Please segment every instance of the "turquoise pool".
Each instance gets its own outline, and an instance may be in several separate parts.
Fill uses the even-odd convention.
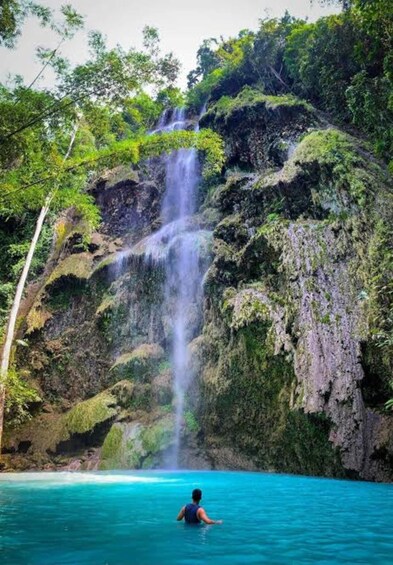
[[[393,486],[389,485],[259,473],[225,472],[176,472],[157,471],[147,472],[0,474],[0,560],[3,565],[91,564],[98,565],[233,564],[374,563],[393,563]],[[210,517],[225,520],[222,526],[187,526],[174,520],[178,511],[189,499],[191,490],[197,486],[203,490],[203,505]]]

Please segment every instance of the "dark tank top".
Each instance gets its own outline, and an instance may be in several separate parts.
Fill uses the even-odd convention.
[[[200,507],[198,504],[197,504],[190,503],[185,506],[185,522],[189,524],[198,524],[201,522],[200,521],[197,516],[197,513]]]

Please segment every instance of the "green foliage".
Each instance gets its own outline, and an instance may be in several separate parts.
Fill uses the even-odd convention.
[[[308,99],[319,108],[332,114],[335,119],[357,125],[373,142],[376,153],[386,159],[390,159],[393,152],[393,72],[393,18],[390,0],[353,0],[343,13],[323,18],[312,24],[293,19],[287,13],[281,20],[273,19],[262,20],[257,32],[241,31],[237,37],[220,43],[210,40],[201,46],[200,51],[206,58],[205,66],[200,61],[196,70],[191,73],[190,89],[187,100],[190,107],[199,108],[208,100],[215,101],[224,96],[223,105],[246,86],[257,87],[263,94],[272,95],[293,93]]]
[[[203,153],[205,158],[204,173],[206,179],[220,174],[225,160],[223,141],[219,135],[208,129],[197,132],[183,130],[168,132],[147,136],[137,139],[126,140],[115,143],[109,147],[86,156],[69,164],[70,169],[84,167],[92,169],[96,162],[109,166],[121,163],[136,163],[140,160],[159,155],[183,148],[194,148]]]
[[[212,46],[218,46],[218,42],[214,37],[203,41],[197,52],[197,67],[189,73],[187,77],[188,81],[188,88],[191,89],[197,82],[200,77],[205,78],[220,65],[220,61],[219,56],[213,51]]]
[[[29,407],[32,403],[37,402],[41,400],[36,389],[32,387],[24,377],[19,374],[15,369],[11,369],[8,373],[6,381],[6,393],[5,412],[9,425],[17,425],[21,424],[30,418]]]
[[[219,44],[217,48],[210,57],[211,64],[205,67],[204,72],[195,71],[191,73],[194,84],[197,77],[202,76],[202,80],[191,89],[188,94],[188,104],[193,107],[198,108],[209,99],[216,100],[223,95],[232,95],[237,93],[246,85],[256,85],[267,94],[275,94],[288,90],[287,79],[283,65],[283,59],[285,40],[292,27],[297,22],[286,13],[282,19],[269,19],[261,20],[259,29],[255,33],[248,30],[241,31],[237,38],[232,38]],[[212,41],[210,39],[209,48],[211,50]]]
[[[24,264],[27,251],[34,228],[34,217],[28,213],[20,218],[3,219],[2,225],[0,227],[0,254],[1,258],[0,265],[0,340],[2,339],[6,318],[14,296],[17,277],[19,276]],[[52,218],[50,218],[48,224],[44,225],[41,237],[37,245],[36,252],[33,258],[28,280],[30,281],[37,277],[42,273],[51,248],[53,230],[52,225]]]
[[[289,74],[294,83],[294,87],[301,95],[309,97],[325,110],[333,113],[339,118],[348,120],[350,116],[346,103],[345,93],[352,77],[359,69],[354,50],[354,46],[358,39],[359,30],[348,13],[321,19],[314,24],[302,24],[293,29],[288,38],[288,44],[284,55]]]
[[[224,71],[221,69],[216,69],[211,72],[200,82],[195,85],[187,94],[187,105],[195,110],[199,110],[203,105],[210,97],[213,90],[219,84],[221,80],[224,75]]]
[[[158,31],[154,28],[146,27],[144,31],[144,50],[138,51],[133,48],[126,51],[118,45],[114,48],[108,50],[104,37],[98,32],[91,32],[89,42],[91,57],[87,62],[72,69],[57,59],[51,63],[58,72],[61,81],[60,91],[78,99],[79,105],[83,99],[93,100],[97,98],[102,101],[120,104],[129,97],[138,93],[144,86],[151,85],[159,89],[174,85],[179,69],[179,62],[171,53],[162,55],[160,51]]]
[[[165,88],[158,92],[156,98],[156,102],[161,105],[162,109],[181,107],[185,105],[185,98],[183,94],[179,88],[170,86]]]
[[[30,0],[2,0],[0,8],[0,46],[3,45],[6,47],[14,47],[17,38],[20,34],[22,25],[24,21],[30,14],[38,17],[42,25],[47,25],[50,23],[52,15],[51,10],[37,3]]]
[[[195,414],[191,411],[189,410],[184,413],[184,419],[187,431],[193,433],[198,433],[200,430],[200,426],[197,420]]]
[[[380,155],[391,155],[393,147],[393,84],[391,80],[388,76],[376,77],[372,78],[368,76],[366,71],[361,71],[352,78],[350,86],[346,90],[346,97],[348,108],[351,113],[353,123],[363,130],[367,132],[375,142],[375,150]]]
[[[340,15],[324,18],[313,24],[302,24],[294,28],[288,38],[284,59],[295,88],[300,94],[312,99],[319,107],[330,112],[338,119],[355,123],[375,142],[375,149],[382,157],[388,157],[392,151],[392,130],[393,124],[392,101],[393,84],[392,79],[392,35],[393,23],[392,12],[387,7],[387,3],[383,1],[372,2],[356,0],[352,9]]]

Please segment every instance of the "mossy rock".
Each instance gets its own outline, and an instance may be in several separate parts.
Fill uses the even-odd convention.
[[[255,108],[261,111],[288,111],[292,114],[307,113],[313,114],[315,111],[311,104],[290,94],[280,95],[266,95],[260,90],[255,89],[247,85],[236,97],[226,96],[221,97],[208,111],[204,117],[205,120],[212,116],[216,119],[219,118],[226,120],[230,119],[234,112],[246,109]]]
[[[134,397],[135,391],[135,384],[131,381],[127,380],[123,380],[118,382],[109,389],[111,394],[116,397],[117,402],[118,406],[124,408],[128,408],[131,404]]]
[[[28,335],[43,328],[48,320],[52,318],[54,313],[59,310],[64,310],[68,308],[73,297],[82,295],[89,292],[89,287],[85,284],[91,275],[93,262],[93,256],[89,253],[79,253],[70,255],[60,262],[50,274],[43,287],[36,296],[35,300],[26,317],[26,334]]]
[[[121,356],[116,359],[110,370],[114,378],[119,377],[133,379],[147,379],[153,376],[157,369],[159,362],[164,356],[164,350],[157,344],[142,344],[131,352],[122,354]]]
[[[234,165],[247,169],[264,170],[271,166],[282,166],[289,154],[292,146],[303,133],[320,122],[314,109],[310,104],[291,95],[271,96],[251,87],[245,87],[236,97],[224,96],[217,101],[204,115],[201,120],[201,126],[211,128],[218,132],[225,140],[225,150],[229,167]]]
[[[222,240],[231,245],[235,244],[238,247],[245,245],[249,238],[248,232],[243,217],[239,214],[234,214],[224,218],[216,227],[214,231],[214,237]]]
[[[158,461],[160,454],[168,448],[172,441],[173,435],[173,420],[169,415],[147,426],[138,422],[128,423],[114,423],[104,441],[101,452],[101,456],[100,469],[104,470],[109,469],[131,468],[129,469],[151,468]]]
[[[139,176],[137,171],[131,170],[129,166],[123,165],[118,166],[104,172],[96,182],[97,187],[99,187],[100,191],[104,191],[112,188],[120,183],[131,183],[135,184],[135,185],[139,183]]]
[[[78,404],[69,411],[63,418],[64,427],[65,433],[68,437],[76,433],[81,434],[93,431],[96,425],[111,419],[117,414],[116,406],[118,401],[114,395],[106,391]]]
[[[151,409],[152,399],[152,387],[150,384],[136,381],[127,380],[123,380],[118,382],[109,389],[110,393],[116,397],[118,406],[128,413],[137,410],[143,410],[148,411]]]
[[[145,454],[141,446],[140,436],[142,428],[141,424],[137,423],[123,424],[122,422],[113,424],[102,445],[99,468],[102,470],[140,468]]]
[[[313,131],[304,136],[294,151],[291,157],[280,171],[262,176],[254,185],[255,194],[245,195],[251,203],[251,199],[260,200],[259,195],[266,200],[266,195],[273,195],[281,194],[286,200],[282,210],[288,217],[296,219],[300,214],[322,220],[328,213],[349,215],[358,213],[370,204],[374,205],[374,195],[379,186],[383,192],[388,184],[388,180],[384,171],[367,153],[366,149],[354,138],[338,130],[331,128],[330,129]],[[250,207],[245,202],[246,212]]]
[[[236,248],[220,239],[215,239],[213,247],[214,255],[213,265],[210,268],[206,278],[209,285],[214,281],[221,284],[233,285],[239,280],[238,261]]]
[[[141,435],[142,446],[148,453],[154,455],[161,451],[165,450],[170,444],[173,437],[174,425],[172,417],[169,416],[144,429]]]
[[[36,331],[41,330],[45,326],[46,322],[52,318],[53,314],[46,308],[42,304],[39,298],[33,305],[28,314],[26,318],[26,335],[29,335]]]
[[[93,434],[96,428],[106,422],[110,422],[117,414],[117,398],[107,390],[93,397],[76,405],[64,414],[44,414],[33,419],[19,429],[11,430],[6,434],[6,448],[18,450],[21,444],[29,445],[29,453],[41,453],[50,452],[55,453],[61,443],[67,442],[75,436],[83,436],[87,434]]]
[[[288,472],[335,476],[342,476],[338,455],[329,440],[331,424],[323,415],[307,415],[303,411],[291,409],[291,400],[296,382],[292,365],[282,353],[275,355],[269,342],[269,322],[253,322],[237,330],[228,342],[224,334],[214,340],[220,352],[218,359],[213,359],[214,352],[209,356],[203,372],[202,385],[202,397],[198,419],[204,431],[206,442],[213,441],[224,448],[235,447],[241,453],[250,457],[260,468]]]
[[[248,288],[236,293],[234,296],[230,296],[225,300],[226,296],[224,293],[224,304],[226,304],[226,309],[232,309],[232,314],[230,325],[231,327],[236,330],[250,325],[257,322],[270,322],[271,318],[269,302],[265,294],[259,290],[252,288]]]
[[[66,241],[68,249],[73,247],[77,249],[83,242],[83,240],[87,240],[91,235],[91,228],[86,220],[77,217],[69,210],[66,214],[57,221],[55,225],[55,236],[54,253],[58,256],[61,250],[65,245]],[[75,243],[78,241],[79,239],[79,243]]]
[[[256,178],[256,174],[245,174],[233,173],[229,175],[225,184],[219,186],[214,195],[214,201],[217,207],[225,214],[235,214],[243,209],[245,195],[253,184]]]
[[[118,251],[107,255],[104,259],[97,263],[92,271],[91,276],[105,274],[105,275],[113,271],[113,279],[117,276],[121,270],[120,267],[118,270],[117,266],[120,265],[125,268],[133,258],[133,253],[129,250],[125,251]]]
[[[159,375],[154,378],[152,382],[152,396],[156,403],[160,405],[167,405],[171,403],[173,397],[172,380],[172,373],[170,369],[160,371]]]
[[[97,309],[96,310],[96,317],[99,318],[107,315],[116,308],[117,305],[115,296],[113,295],[105,295],[102,300]]]
[[[73,278],[82,281],[86,281],[90,276],[92,272],[93,260],[93,256],[89,253],[79,253],[68,256],[53,270],[46,282],[45,287],[47,288],[53,285],[62,279]]]

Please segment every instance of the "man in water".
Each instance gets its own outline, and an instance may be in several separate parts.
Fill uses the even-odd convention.
[[[202,491],[199,489],[194,489],[192,492],[192,502],[182,507],[177,517],[177,520],[180,521],[184,519],[187,524],[198,524],[202,521],[207,524],[222,524],[222,520],[213,520],[208,517],[205,511],[199,504],[202,498]]]

